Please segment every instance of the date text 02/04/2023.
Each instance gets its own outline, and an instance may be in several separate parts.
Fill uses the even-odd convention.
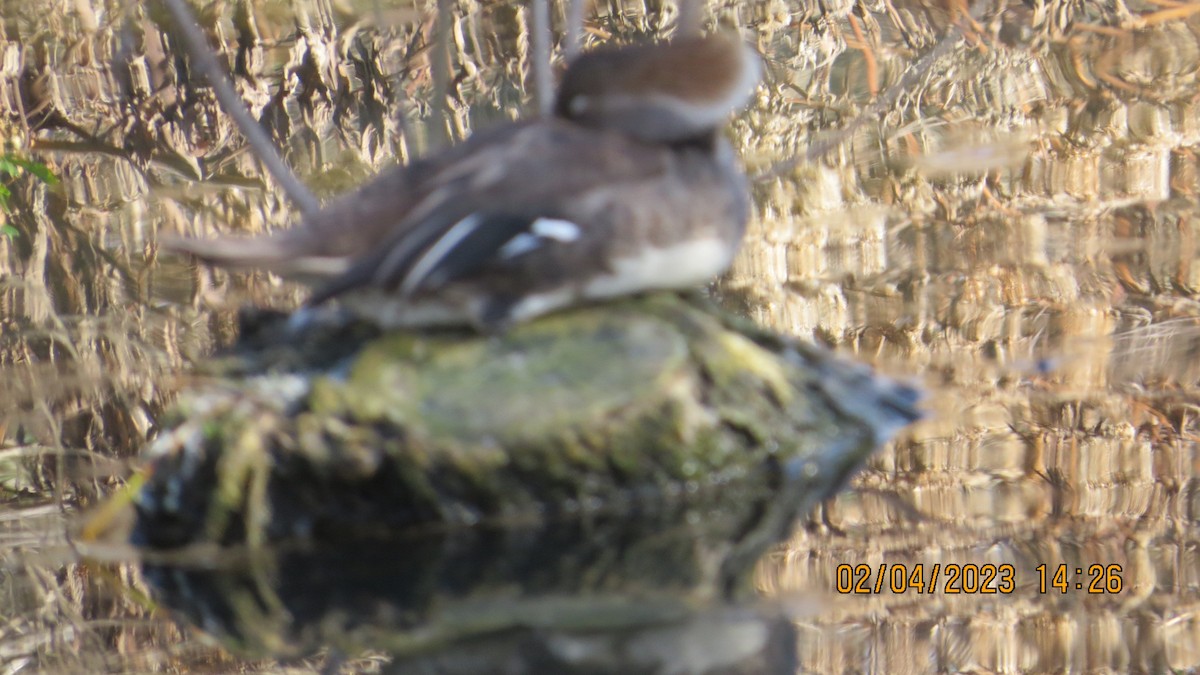
[[[1012,594],[1017,588],[1017,570],[1013,564],[917,564],[911,565],[882,563],[877,566],[841,564],[836,567],[835,591],[844,594],[914,593],[973,594]],[[1123,590],[1122,567],[1118,564],[1080,566],[1074,568],[1064,563],[1053,566],[1044,563],[1034,568],[1038,581],[1038,592],[1044,594],[1056,591],[1063,594],[1072,591],[1094,594],[1117,594]]]

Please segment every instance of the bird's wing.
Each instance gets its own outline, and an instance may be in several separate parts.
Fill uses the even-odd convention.
[[[377,249],[381,242],[390,238],[407,222],[420,222],[409,217],[419,203],[428,203],[431,192],[451,190],[480,169],[479,159],[495,154],[495,148],[502,148],[532,123],[505,124],[476,134],[465,142],[409,164],[387,169],[358,189],[336,196],[315,213],[309,214],[297,226],[260,235],[224,235],[212,238],[199,238],[165,234],[158,240],[166,250],[193,255],[207,264],[235,268],[261,268],[311,281],[333,278],[345,272],[354,260]]]
[[[296,227],[260,236],[225,236],[209,239],[163,236],[163,248],[193,255],[209,264],[241,268],[263,268],[314,283],[329,283],[324,292],[372,283],[376,272],[365,273],[370,260],[394,269],[385,276],[392,278],[457,223],[478,210],[484,223],[494,217],[512,227],[507,219],[519,211],[537,219],[539,207],[549,213],[560,200],[568,200],[594,187],[620,180],[643,180],[660,170],[661,152],[611,134],[607,135],[553,119],[505,125],[476,134],[464,143],[402,167],[391,168],[356,191],[338,197]],[[466,243],[478,249],[479,237],[470,237]]]
[[[436,288],[465,277],[489,265],[501,265],[554,246],[568,246],[580,240],[621,193],[623,185],[643,187],[661,177],[668,164],[667,151],[615,136],[571,127],[546,124],[504,144],[482,150],[444,170],[440,188],[412,209],[414,222],[406,223],[377,249],[355,261],[346,272],[315,292],[310,301],[314,305],[356,288],[371,286],[406,296]]]

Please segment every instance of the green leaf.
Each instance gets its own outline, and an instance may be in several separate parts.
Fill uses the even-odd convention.
[[[7,159],[18,166],[23,168],[48,185],[54,185],[58,183],[58,178],[50,168],[43,163],[27,159],[11,156],[10,155]]]
[[[0,225],[0,236],[6,237],[11,240],[13,240],[19,237],[19,231],[14,226],[7,224],[3,225]]]
[[[0,156],[0,172],[5,173],[11,176],[18,176],[20,173],[20,167],[14,160],[15,158],[11,155]]]

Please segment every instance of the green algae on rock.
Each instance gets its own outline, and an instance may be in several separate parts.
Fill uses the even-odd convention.
[[[135,541],[160,549],[201,542],[254,545],[283,540],[321,540],[359,534],[393,533],[433,525],[448,527],[645,508],[718,490],[764,488],[760,510],[738,536],[757,543],[738,554],[754,556],[783,536],[798,513],[831,494],[874,448],[916,417],[914,391],[817,349],[768,335],[673,294],[664,294],[566,312],[517,328],[502,336],[354,332],[346,358],[304,369],[295,355],[324,328],[280,329],[284,341],[219,362],[217,383],[186,395],[177,406],[177,422],[152,447],[153,474],[139,497]]]
[[[915,391],[816,348],[786,340],[669,293],[573,310],[518,327],[504,336],[387,333],[356,325],[312,324],[298,329],[282,319],[260,325],[233,355],[210,363],[211,382],[177,404],[177,420],[151,449],[153,471],[139,495],[133,541],[159,551],[147,552],[142,570],[161,601],[241,655],[299,657],[323,648],[383,650],[400,664],[438,663],[438,672],[479,672],[480,664],[523,664],[508,672],[793,672],[796,647],[791,618],[753,601],[752,571],[764,552],[787,536],[796,517],[837,490],[859,464],[897,429],[917,418]]]

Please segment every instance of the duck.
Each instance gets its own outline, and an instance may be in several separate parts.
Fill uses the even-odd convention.
[[[305,305],[315,308],[336,301],[355,316],[387,328],[470,327],[489,334],[568,307],[656,290],[683,289],[704,285],[729,267],[738,249],[750,215],[749,188],[729,142],[720,134],[729,117],[747,103],[760,82],[761,61],[734,33],[716,33],[662,43],[600,48],[576,56],[563,73],[550,115],[488,128],[441,152],[386,171],[357,190],[336,198],[292,228],[264,235],[164,239],[164,247],[211,265],[236,269],[261,268],[309,285],[314,291]]]

